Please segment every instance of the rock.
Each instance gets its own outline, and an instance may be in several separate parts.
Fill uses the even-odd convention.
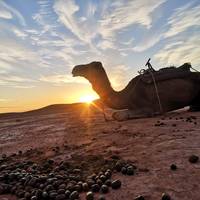
[[[49,198],[48,197],[48,193],[45,191],[42,192],[42,197],[45,199]]]
[[[79,193],[77,191],[73,191],[70,195],[69,198],[70,200],[74,200],[79,198]]]
[[[99,186],[103,185],[103,182],[99,179],[97,179],[96,182]]]
[[[66,190],[65,193],[66,198],[70,198],[69,197],[71,193],[69,190]]]
[[[55,199],[58,200],[65,200],[66,198],[65,194],[58,194]]]
[[[106,178],[106,176],[104,175],[102,175],[99,177],[102,182],[105,182]]]
[[[100,195],[98,199],[99,200],[105,200],[105,196],[101,195]]]
[[[121,173],[125,175],[127,174],[127,168],[126,167],[122,167],[121,169]]]
[[[112,189],[117,189],[121,187],[121,181],[120,180],[116,180],[112,182],[111,185]]]
[[[33,196],[32,195],[31,200],[38,200],[37,196]]]
[[[168,194],[164,193],[162,195],[162,200],[171,200],[171,198]]]
[[[86,200],[93,200],[94,198],[94,194],[91,192],[87,192],[86,196]]]
[[[102,193],[108,193],[109,189],[107,185],[102,185],[100,191]]]
[[[199,157],[195,155],[191,155],[189,158],[189,162],[192,163],[197,163],[199,159]]]
[[[88,191],[89,189],[89,187],[87,183],[83,183],[82,186],[83,191]]]
[[[115,169],[119,172],[120,172],[123,166],[123,162],[119,160],[119,162],[118,160],[115,166]]]
[[[26,199],[30,199],[31,195],[29,192],[26,192],[24,196]]]
[[[141,196],[137,196],[134,200],[145,200],[145,198],[144,197],[140,195]]]
[[[178,167],[174,164],[173,163],[170,167],[171,170],[175,171],[177,168]]]
[[[132,166],[129,166],[127,169],[127,173],[126,171],[127,175],[134,175],[134,170]]]
[[[110,186],[111,186],[111,182],[112,183],[110,179],[108,179],[105,181],[105,185]]]
[[[51,200],[52,199],[55,199],[58,194],[56,193],[58,192],[50,192],[49,196]]]
[[[101,187],[97,184],[93,184],[91,187],[91,190],[94,192],[99,192],[100,188]]]
[[[58,192],[58,194],[65,194],[65,189],[60,189],[56,192]]]

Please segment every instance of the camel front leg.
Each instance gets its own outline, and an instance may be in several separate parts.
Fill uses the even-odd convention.
[[[152,111],[148,109],[144,109],[142,110],[125,110],[117,111],[112,114],[113,119],[117,120],[118,121],[123,121],[131,119],[135,119],[144,118],[152,117],[159,114],[160,113],[155,113]]]

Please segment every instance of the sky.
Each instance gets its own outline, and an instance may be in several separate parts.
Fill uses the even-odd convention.
[[[0,113],[7,112],[24,111],[42,107],[47,105],[59,103],[71,103],[80,101],[81,98],[87,95],[97,97],[97,95],[92,89],[88,81],[80,77],[72,77],[71,70],[75,65],[88,63],[94,61],[101,61],[108,75],[112,85],[115,90],[122,90],[144,65],[148,58],[151,58],[153,67],[157,69],[173,65],[178,66],[186,62],[190,62],[196,69],[200,69],[200,0],[194,0],[86,0],[0,0]]]

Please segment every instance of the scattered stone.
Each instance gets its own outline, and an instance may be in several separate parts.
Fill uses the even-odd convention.
[[[127,169],[127,175],[134,175],[134,168],[131,166],[130,165]]]
[[[189,158],[189,162],[192,163],[197,163],[199,159],[199,157],[195,155],[191,155]]]
[[[100,191],[102,193],[108,193],[109,189],[107,185],[102,185]]]
[[[116,180],[112,182],[111,185],[112,189],[117,189],[121,187],[121,181],[120,180]]]
[[[79,198],[79,193],[77,191],[73,191],[70,195],[69,198],[70,200],[74,200]]]
[[[101,195],[100,195],[98,199],[99,200],[105,200],[106,199],[105,196]]]
[[[86,200],[93,200],[94,198],[94,194],[90,191],[91,192],[87,192],[86,196]]]
[[[175,171],[177,168],[178,167],[174,164],[173,163],[170,167],[171,170]]]
[[[83,183],[82,186],[83,191],[88,191],[89,189],[89,187],[87,183]]]
[[[95,184],[91,186],[91,190],[94,192],[99,192],[100,188],[101,187],[97,184]]]
[[[122,167],[121,169],[121,173],[125,175],[127,174],[127,168],[126,167]]]
[[[133,200],[145,200],[144,196],[140,196],[142,195],[138,196]]]
[[[164,193],[162,195],[162,199],[160,200],[171,200],[171,198],[168,194]]]

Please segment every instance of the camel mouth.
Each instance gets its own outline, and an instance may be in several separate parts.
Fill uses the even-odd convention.
[[[72,71],[72,76],[75,77],[79,76],[78,70],[79,71],[77,67],[78,66],[75,66]]]

